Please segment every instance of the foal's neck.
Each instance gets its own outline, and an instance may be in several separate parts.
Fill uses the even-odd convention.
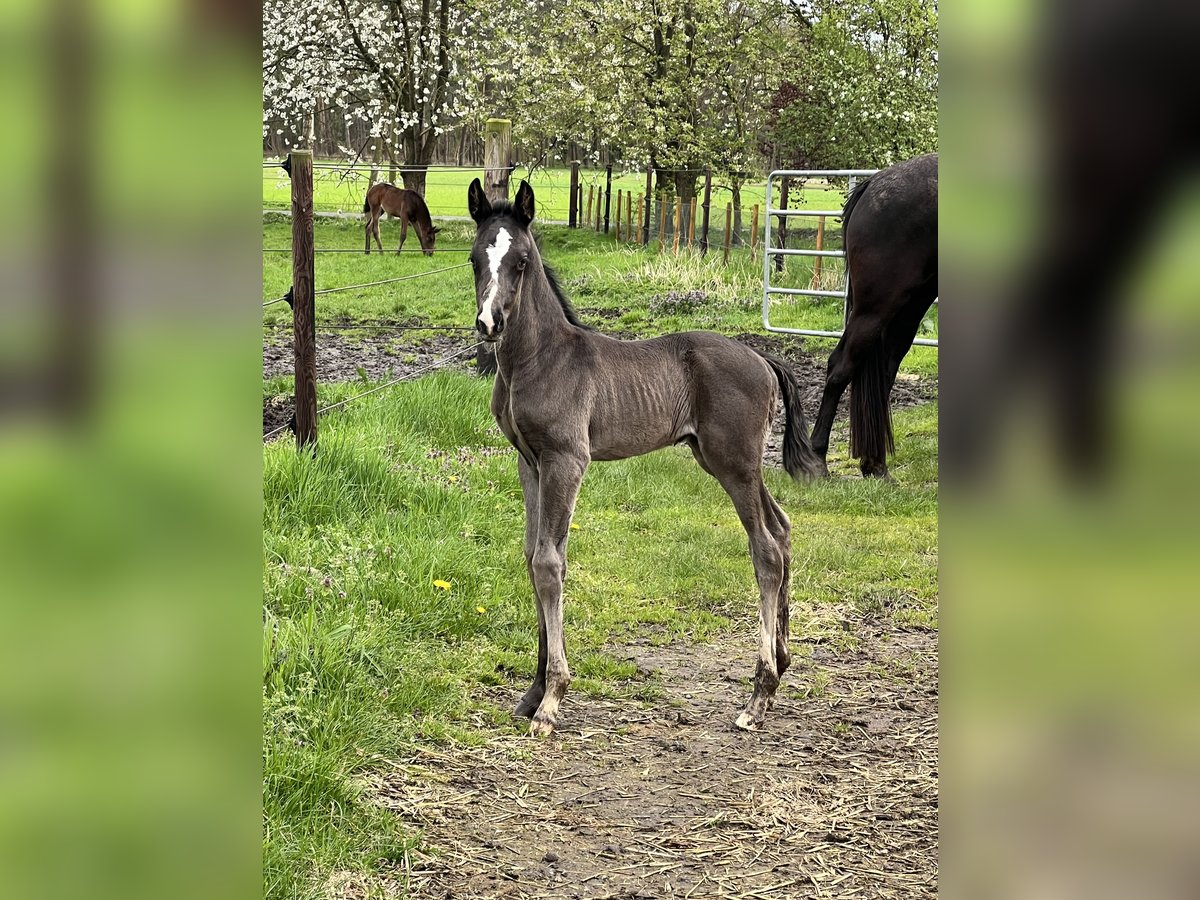
[[[511,372],[559,344],[564,334],[573,329],[546,275],[540,259],[531,260],[524,274],[517,314],[507,325],[505,336],[498,349],[498,356],[502,356],[505,370]]]

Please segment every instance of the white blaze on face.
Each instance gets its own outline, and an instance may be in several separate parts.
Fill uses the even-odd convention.
[[[493,308],[498,290],[498,276],[501,263],[511,246],[511,236],[505,228],[500,228],[496,235],[494,243],[486,249],[488,259],[490,278],[490,284],[487,296],[482,306],[479,318],[483,325],[490,330],[494,325],[494,317]]]

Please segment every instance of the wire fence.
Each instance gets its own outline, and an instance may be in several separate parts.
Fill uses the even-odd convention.
[[[478,349],[484,343],[481,341],[446,355],[424,367],[409,372],[355,395],[317,409],[318,416],[347,405],[353,402],[379,392],[400,382],[412,379]],[[294,415],[291,421],[264,434],[263,438],[264,442],[285,431],[294,428],[295,420]]]
[[[314,291],[314,295],[321,295],[360,289],[407,281],[418,278],[434,275],[453,270],[467,267],[471,263],[460,264],[408,275],[362,283],[323,289]]]

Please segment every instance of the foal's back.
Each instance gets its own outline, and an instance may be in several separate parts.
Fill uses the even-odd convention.
[[[381,182],[374,185],[369,189],[367,197],[368,203],[374,207],[381,207],[383,211],[392,216],[398,216],[407,205],[405,194],[412,193],[405,189],[401,189],[390,183]]]

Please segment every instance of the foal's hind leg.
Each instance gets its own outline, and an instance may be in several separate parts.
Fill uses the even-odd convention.
[[[408,226],[408,217],[401,215],[401,223],[400,238],[397,252],[399,255],[402,251],[406,238]]]
[[[524,543],[524,555],[537,609],[538,629],[538,646],[537,669],[534,681],[519,702],[513,714],[531,719],[545,693],[547,658],[547,637],[545,613],[538,594],[532,564],[539,526],[539,495],[537,471],[520,456],[518,460],[519,476],[523,491],[526,517]]]
[[[790,666],[791,659],[788,645],[790,621],[790,564],[791,560],[790,537],[790,521],[768,490],[764,484],[761,490],[766,522],[769,530],[774,538],[783,560],[781,584],[778,595],[776,622],[776,641],[775,646],[777,670],[779,677],[783,675]]]
[[[373,214],[372,225],[372,232],[381,255],[383,251],[380,234],[380,222],[383,212],[381,207],[378,211]]]

